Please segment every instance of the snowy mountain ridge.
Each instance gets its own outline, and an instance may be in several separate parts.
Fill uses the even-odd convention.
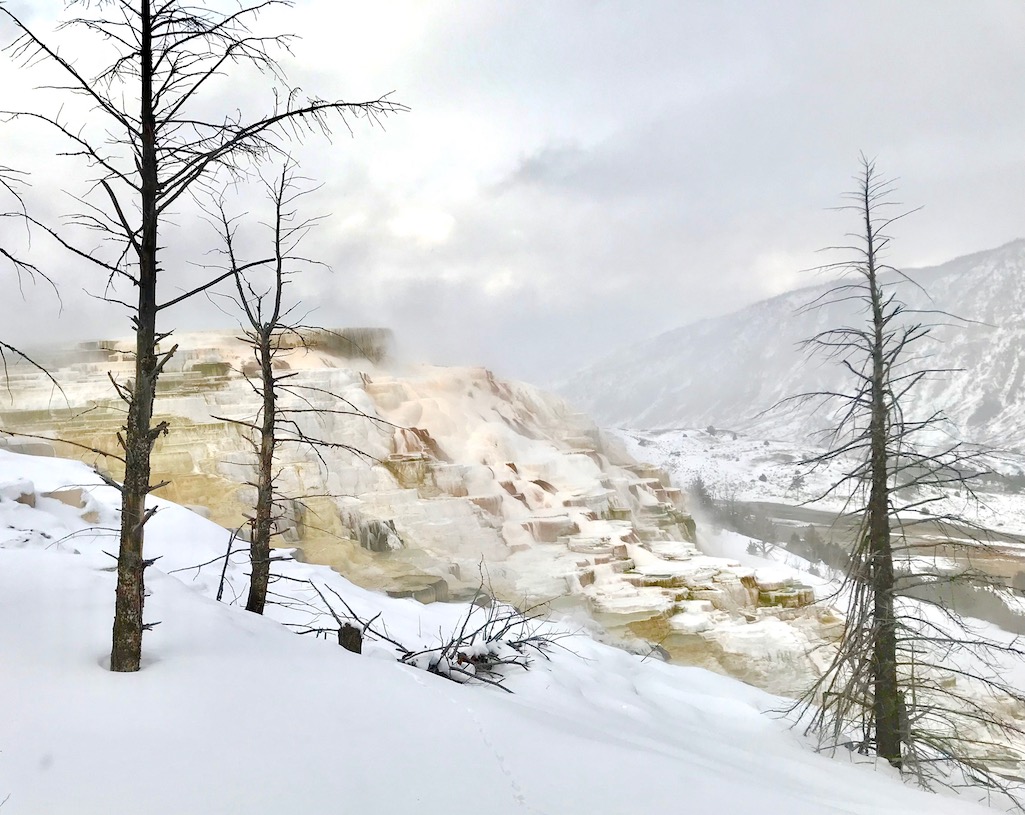
[[[805,439],[810,428],[824,425],[826,416],[813,416],[809,406],[764,412],[784,398],[805,392],[834,389],[844,385],[844,371],[837,365],[807,356],[799,344],[823,329],[858,324],[857,304],[836,303],[808,311],[802,308],[836,284],[831,282],[805,288],[756,303],[731,314],[694,323],[625,349],[578,372],[556,387],[565,397],[606,425],[653,429],[685,426],[756,430],[763,436]],[[965,319],[958,321],[938,315],[934,339],[920,347],[929,354],[926,366],[953,370],[923,383],[916,394],[911,414],[942,408],[963,438],[1017,450],[1025,433],[1025,365],[1018,354],[1025,345],[1025,240],[1017,240],[999,248],[958,258],[939,266],[907,272],[917,286],[904,282],[891,283],[912,310],[947,312]]]

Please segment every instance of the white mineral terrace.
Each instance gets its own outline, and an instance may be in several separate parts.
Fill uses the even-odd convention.
[[[525,384],[503,381],[481,368],[408,367],[388,358],[389,332],[369,329],[310,335],[308,345],[281,352],[277,369],[296,374],[286,382],[297,391],[285,404],[306,410],[293,418],[309,435],[363,451],[370,460],[340,448],[281,447],[280,489],[284,497],[278,544],[301,549],[300,557],[331,566],[361,585],[428,602],[472,597],[484,579],[497,596],[521,604],[549,601],[560,609],[582,609],[617,635],[657,642],[675,658],[733,674],[776,692],[803,684],[815,667],[805,655],[812,643],[835,636],[837,618],[806,608],[814,592],[781,574],[757,572],[733,560],[702,555],[681,491],[658,468],[638,462],[564,401]],[[243,527],[252,498],[253,457],[244,431],[230,420],[252,421],[259,405],[251,351],[230,332],[176,335],[178,348],[158,387],[157,420],[168,420],[171,430],[154,448],[154,480],[172,482],[158,494],[194,508],[228,528]],[[0,412],[2,428],[62,440],[113,452],[124,411],[106,373],[123,382],[132,376],[128,342],[105,341],[42,354],[64,392],[26,364],[11,366],[12,402]],[[59,441],[45,443],[15,435],[7,440],[10,449],[80,458],[118,477],[117,461]],[[753,668],[739,657],[757,641],[768,657]]]

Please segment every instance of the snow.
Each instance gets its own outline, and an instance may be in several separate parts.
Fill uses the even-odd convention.
[[[147,557],[161,557],[149,571],[146,618],[161,624],[145,635],[143,671],[126,675],[106,671],[115,578],[107,551],[114,551],[117,495],[82,464],[0,452],[0,693],[8,703],[0,725],[0,798],[4,815],[68,813],[169,813],[422,812],[550,813],[556,815],[674,811],[903,814],[983,811],[965,800],[926,795],[899,783],[892,772],[815,754],[804,739],[771,712],[782,700],[722,676],[644,659],[576,635],[527,671],[508,674],[509,695],[485,685],[461,685],[396,662],[388,644],[372,641],[360,657],[328,641],[299,636],[281,624],[308,618],[302,584],[279,580],[273,589],[292,603],[272,606],[273,619],[248,614],[236,605],[213,601],[221,564],[192,568],[226,551],[229,533],[186,509],[163,502],[147,529]],[[362,615],[379,613],[391,636],[409,644],[430,643],[454,628],[468,607],[454,604],[422,605],[361,590],[327,569],[283,561],[274,570],[334,588]],[[40,493],[85,484],[89,501],[79,509]],[[230,597],[244,589],[244,565],[229,567]],[[15,501],[29,486],[37,497],[35,508]],[[91,511],[100,516],[96,529],[81,516]],[[565,631],[567,622],[550,622],[553,632]]]

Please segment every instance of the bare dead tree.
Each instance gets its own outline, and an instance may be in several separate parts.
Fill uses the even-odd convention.
[[[999,711],[1000,704],[1024,705],[1025,697],[1007,678],[1004,662],[1024,656],[1016,641],[987,637],[949,602],[941,589],[956,583],[991,589],[996,582],[972,567],[972,558],[986,553],[978,528],[943,506],[955,487],[971,500],[975,498],[969,479],[979,470],[980,451],[955,442],[936,442],[946,421],[940,411],[929,409],[920,417],[907,414],[917,385],[948,372],[930,366],[926,345],[937,325],[952,318],[938,311],[911,310],[899,297],[899,286],[917,285],[884,261],[891,225],[908,213],[892,201],[893,182],[880,176],[873,162],[863,156],[855,189],[838,209],[855,213],[862,227],[842,249],[850,258],[820,268],[840,275],[839,282],[806,307],[814,310],[845,303],[857,315],[850,325],[827,328],[805,342],[806,349],[835,361],[848,372],[849,390],[800,394],[787,401],[814,401],[834,413],[826,451],[804,462],[816,466],[842,462],[843,474],[827,491],[845,498],[847,518],[855,532],[841,590],[831,600],[847,600],[847,623],[830,666],[797,704],[810,718],[809,728],[833,746],[844,744],[876,755],[927,785],[956,784],[949,773],[959,771],[964,782],[1013,795],[1018,781],[1001,766],[1018,753],[1025,730]],[[927,565],[957,549],[964,565],[953,569]]]
[[[382,423],[379,418],[368,415],[338,393],[300,381],[300,374],[281,364],[282,358],[296,352],[309,353],[308,336],[326,329],[306,325],[297,311],[301,304],[286,297],[286,288],[293,276],[304,268],[321,265],[300,253],[300,244],[319,219],[298,216],[299,201],[310,191],[309,180],[298,176],[295,163],[286,157],[277,176],[260,178],[273,215],[264,225],[270,237],[266,256],[249,261],[241,257],[236,234],[245,216],[229,216],[223,193],[207,209],[222,241],[223,267],[231,271],[237,291],[230,298],[242,315],[243,340],[252,348],[255,365],[254,375],[247,378],[259,400],[260,408],[251,421],[216,417],[242,427],[251,437],[256,463],[256,477],[248,484],[256,490],[254,513],[250,520],[251,577],[246,609],[262,615],[266,604],[270,574],[272,541],[284,504],[291,499],[279,491],[278,449],[284,444],[301,445],[319,454],[324,448],[341,449],[367,460],[372,458],[355,447],[312,434],[301,419],[307,415],[344,415]]]
[[[63,98],[83,98],[91,108],[86,121],[73,121],[62,112],[7,111],[8,119],[35,121],[55,131],[70,144],[65,154],[77,160],[92,174],[91,185],[78,199],[83,208],[70,218],[70,226],[100,237],[100,247],[83,242],[66,230],[35,221],[73,256],[100,269],[108,279],[107,299],[127,307],[135,336],[135,370],[133,380],[114,384],[127,406],[127,420],[119,439],[125,457],[118,573],[111,665],[113,671],[138,671],[144,622],[144,527],[154,510],[146,508],[146,496],[161,485],[151,483],[150,453],[169,425],[153,420],[156,382],[177,348],[158,348],[171,332],[158,329],[158,315],[233,275],[231,271],[165,300],[158,298],[158,281],[165,276],[159,239],[174,208],[222,173],[238,177],[254,162],[280,150],[282,144],[309,134],[329,132],[330,117],[337,117],[348,127],[354,117],[373,123],[405,108],[385,97],[357,103],[306,96],[288,84],[276,56],[289,51],[290,35],[258,33],[254,28],[263,12],[292,5],[286,0],[192,4],[184,0],[119,0],[108,2],[73,0],[67,4],[73,15],[59,29],[88,38],[93,47],[84,56],[103,65],[94,75],[87,75],[77,63],[33,30],[7,6],[0,6],[0,18],[12,23],[18,36],[7,50],[14,59],[28,66],[47,65],[64,79],[45,88]],[[218,81],[243,67],[253,70],[266,82],[274,100],[267,114],[249,120],[233,109],[221,116],[208,114]],[[134,301],[118,300],[112,293],[119,282],[135,290]]]

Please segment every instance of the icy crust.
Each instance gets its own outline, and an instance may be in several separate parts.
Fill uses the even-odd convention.
[[[396,662],[390,645],[370,640],[362,657],[288,630],[281,622],[309,621],[308,594],[296,580],[278,579],[270,619],[248,614],[235,605],[213,602],[222,564],[208,562],[227,550],[229,533],[195,513],[161,500],[147,531],[147,556],[160,558],[148,571],[146,619],[161,624],[146,635],[143,670],[130,676],[106,671],[115,577],[110,560],[117,520],[117,494],[80,463],[0,454],[0,650],[4,655],[0,695],[10,703],[0,726],[0,795],[6,815],[178,813],[404,812],[447,813],[467,807],[490,813],[546,812],[573,815],[670,811],[685,807],[728,813],[775,811],[797,815],[983,812],[968,801],[929,796],[901,785],[887,768],[858,767],[817,754],[785,722],[765,713],[781,700],[732,680],[697,669],[678,668],[606,647],[578,634],[527,671],[508,676],[512,696],[490,687],[458,685]],[[336,590],[360,615],[378,615],[395,640],[429,642],[453,629],[468,609],[460,604],[423,605],[362,590],[326,568],[280,561],[274,571]],[[228,566],[229,598],[244,592],[246,566],[240,560]],[[84,488],[83,507],[40,495]],[[20,503],[30,481],[37,506]]]

